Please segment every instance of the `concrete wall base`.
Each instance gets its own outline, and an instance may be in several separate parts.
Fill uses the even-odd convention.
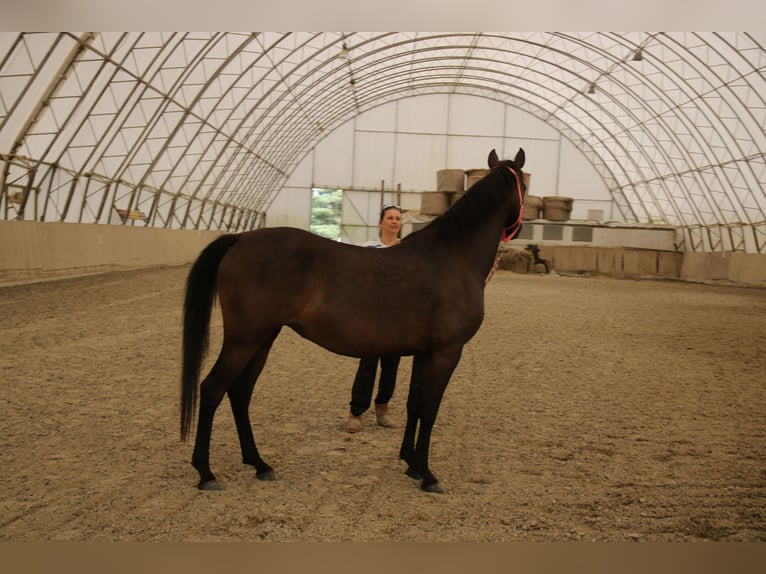
[[[0,221],[0,284],[28,282],[122,269],[191,263],[205,246],[222,232],[217,231],[175,230],[107,225]],[[652,277],[696,281],[727,282],[750,286],[766,287],[766,255],[739,253],[683,253],[650,249],[553,245],[539,244],[541,257],[550,261],[553,270],[559,272],[594,273],[620,277]],[[542,270],[542,266],[530,267],[529,272]]]
[[[222,233],[215,231],[180,230],[89,224],[0,221],[0,284],[21,283],[116,270],[166,265],[177,265],[191,262],[207,244]]]
[[[557,272],[567,273],[601,274],[618,277],[634,277],[661,278],[703,282],[727,282],[745,286],[766,287],[766,255],[735,252],[725,253],[686,253],[648,249],[612,247],[590,247],[547,245],[539,245],[541,258],[549,261],[552,269]],[[540,265],[531,267],[528,272],[540,272],[544,268]],[[501,259],[501,267],[510,268],[502,262],[511,259],[510,255]],[[518,251],[514,247],[508,251]]]

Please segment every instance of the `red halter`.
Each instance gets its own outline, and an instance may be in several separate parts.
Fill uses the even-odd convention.
[[[524,207],[523,195],[521,187],[521,177],[516,174],[510,167],[507,168],[513,173],[516,178],[518,195],[519,197],[519,211],[517,220],[511,225],[507,227],[504,227],[501,236],[501,242],[506,243],[515,238],[520,233],[522,223],[523,205]]]
[[[519,198],[519,213],[515,222],[511,225],[507,227],[504,227],[501,233],[501,242],[506,243],[515,238],[521,230],[523,209],[524,204],[523,195],[521,188],[521,178],[509,167],[508,169],[513,173],[516,178],[517,186],[517,190]],[[499,250],[493,266],[484,281],[485,285],[490,281],[499,265],[500,259],[500,253]]]

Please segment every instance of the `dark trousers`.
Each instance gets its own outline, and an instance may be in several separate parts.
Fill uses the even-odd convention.
[[[398,367],[401,357],[386,358],[382,357],[361,358],[353,384],[350,405],[351,414],[357,417],[369,409],[371,403],[377,367],[379,361],[381,370],[377,394],[375,398],[375,404],[387,404],[393,395],[395,387]]]

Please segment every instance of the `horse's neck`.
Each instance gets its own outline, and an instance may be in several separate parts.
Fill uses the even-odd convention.
[[[494,265],[497,257],[504,221],[502,218],[497,218],[497,223],[488,221],[488,224],[477,231],[469,243],[471,247],[469,252],[468,263],[477,279],[484,280]]]
[[[479,188],[475,187],[467,193],[478,194],[496,194],[495,201],[486,201],[466,196],[460,200],[473,203],[471,218],[475,219],[472,225],[453,230],[449,229],[444,230],[451,236],[450,240],[454,241],[464,252],[466,265],[479,280],[483,281],[494,265],[508,209],[509,194],[505,193],[498,193],[491,182],[487,182]],[[458,207],[468,208],[468,205]]]

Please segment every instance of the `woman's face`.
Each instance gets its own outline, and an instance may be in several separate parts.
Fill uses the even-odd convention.
[[[398,209],[391,207],[384,212],[379,224],[381,231],[386,230],[397,235],[401,227],[401,213]]]

